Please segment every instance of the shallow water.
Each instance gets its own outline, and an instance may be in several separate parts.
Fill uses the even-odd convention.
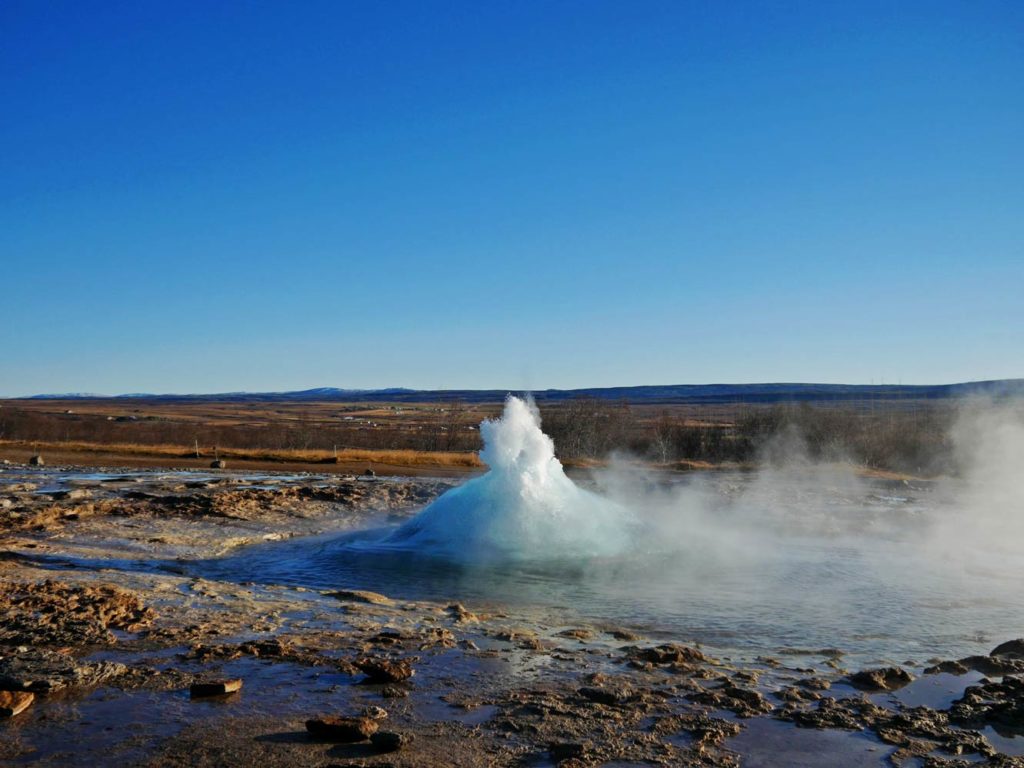
[[[957,500],[930,487],[864,481],[811,469],[767,478],[763,473],[698,473],[628,489],[617,488],[619,501],[629,506],[635,497],[640,523],[650,523],[650,533],[623,556],[599,558],[454,562],[422,551],[390,548],[385,542],[397,526],[382,526],[383,518],[367,519],[365,530],[249,546],[223,559],[161,562],[67,559],[68,566],[161,570],[235,582],[275,583],[324,589],[369,589],[400,598],[454,601],[529,610],[531,618],[560,624],[589,623],[630,627],[651,638],[701,643],[722,654],[748,658],[785,651],[837,648],[847,653],[846,666],[886,662],[902,664],[988,652],[997,642],[1024,635],[1024,590],[1019,589],[1024,560],[1012,547],[979,548],[975,534],[962,543],[930,537],[936,522],[956,511]],[[291,475],[226,475],[198,472],[79,473],[49,469],[0,473],[0,484],[31,481],[48,488],[141,479],[171,483],[211,479],[249,484],[317,483],[317,477]]]
[[[382,592],[393,597],[507,605],[546,613],[547,620],[629,626],[650,637],[702,643],[720,652],[746,657],[803,649],[810,656],[818,649],[839,648],[849,656],[847,663],[923,663],[934,656],[949,657],[989,651],[997,642],[1024,634],[1024,595],[1014,575],[1024,573],[1021,561],[1003,553],[1000,560],[938,556],[916,541],[938,502],[917,493],[896,497],[870,484],[854,494],[827,489],[801,498],[799,505],[830,506],[828,531],[803,526],[798,534],[778,531],[778,517],[754,530],[755,547],[733,543],[716,550],[707,530],[696,544],[635,552],[624,557],[562,561],[457,562],[411,551],[393,551],[381,545],[393,529],[384,528],[249,547],[228,558],[191,564],[187,569],[209,578],[298,585],[323,589],[356,588]],[[743,477],[717,477],[715,485],[724,500]],[[836,515],[845,521],[841,531],[832,530]],[[801,512],[791,499],[787,515]],[[878,527],[879,516],[885,516],[888,524]]]

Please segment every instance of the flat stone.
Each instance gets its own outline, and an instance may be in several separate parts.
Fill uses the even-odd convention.
[[[324,717],[306,720],[306,729],[313,736],[319,739],[340,743],[355,743],[364,741],[376,733],[379,727],[377,721],[367,717],[352,717],[324,716]]]
[[[47,649],[21,647],[16,649],[9,655],[0,658],[0,689],[47,692],[68,688],[90,687],[104,683],[127,672],[126,665],[113,662],[80,662],[71,655]]]
[[[33,693],[25,691],[6,691],[0,691],[0,717],[7,718],[15,716],[26,710],[33,702],[35,697]]]
[[[190,694],[191,698],[204,698],[224,695],[237,692],[242,688],[243,682],[240,678],[231,680],[217,681],[211,681],[195,683],[190,686]]]
[[[326,593],[329,596],[344,601],[378,605],[393,605],[394,601],[384,595],[370,591],[358,590],[339,590]]]

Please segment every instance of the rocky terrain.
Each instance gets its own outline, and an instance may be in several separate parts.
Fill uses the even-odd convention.
[[[634,627],[567,623],[549,611],[443,601],[410,601],[348,583],[322,592],[300,587],[203,578],[189,572],[188,562],[233,552],[246,545],[355,529],[372,520],[402,520],[450,486],[448,481],[314,476],[174,475],[151,473],[89,475],[14,468],[0,474],[0,760],[12,765],[271,766],[534,766],[791,764],[785,756],[798,747],[819,754],[821,765],[1024,766],[1024,639],[1002,643],[986,655],[935,661],[926,668],[846,669],[841,649],[792,649],[752,661],[730,659],[680,637],[648,636]]]

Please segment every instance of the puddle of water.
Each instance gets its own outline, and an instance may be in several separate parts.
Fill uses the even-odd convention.
[[[960,676],[944,673],[932,675],[924,675],[899,690],[871,697],[884,706],[886,700],[899,703],[907,707],[926,706],[935,709],[946,709],[956,700],[960,698],[967,687],[974,684],[984,676],[979,673],[972,671]]]
[[[436,700],[425,700],[414,705],[414,709],[418,717],[426,721],[456,721],[469,726],[474,726],[482,724],[490,720],[499,712],[499,707],[492,705],[483,705],[467,709],[449,704],[438,699]]]
[[[1024,756],[1024,732],[1019,731],[1015,733],[1007,731],[1001,733],[989,725],[981,731],[988,741],[1000,752],[1004,754],[1018,756]]]
[[[818,768],[825,764],[835,768],[872,768],[890,765],[886,759],[894,750],[861,732],[831,731],[798,728],[790,724],[765,718],[743,721],[745,728],[740,734],[724,743],[727,747],[743,754],[743,768]]]

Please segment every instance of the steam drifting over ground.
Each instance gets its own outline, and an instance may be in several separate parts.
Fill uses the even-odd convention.
[[[566,476],[532,402],[509,396],[502,417],[480,425],[485,446],[480,455],[491,471],[449,492],[387,538],[384,545],[476,564],[490,559],[525,561],[576,561],[587,558],[630,558],[675,554],[692,561],[734,566],[744,561],[786,558],[789,549],[819,538],[871,552],[895,546],[901,557],[925,561],[937,556],[943,562],[989,557],[995,550],[1014,555],[1024,549],[1024,421],[1019,410],[974,402],[964,408],[950,435],[961,476],[918,486],[915,498],[909,498],[898,482],[884,486],[861,478],[851,464],[840,461],[816,463],[807,458],[799,434],[783,432],[767,445],[763,465],[759,471],[739,474],[699,474],[674,483],[629,461],[616,461],[591,476],[596,493],[580,487]]]
[[[811,462],[801,450],[798,435],[785,435],[771,445],[771,456],[757,472],[648,473],[635,463],[621,460],[583,480],[597,492],[583,489],[566,476],[531,404],[510,397],[502,418],[482,425],[488,473],[449,492],[385,538],[361,543],[362,552],[396,550],[447,560],[461,566],[460,591],[577,607],[592,615],[681,629],[710,643],[760,648],[810,642],[842,645],[868,659],[897,653],[924,658],[949,648],[973,649],[980,637],[1020,634],[1015,617],[1024,613],[1024,600],[1017,585],[1024,572],[1024,490],[1017,475],[1024,459],[1024,423],[1014,411],[992,406],[965,408],[950,437],[960,458],[962,476],[934,482],[882,481],[861,477],[851,464]]]

